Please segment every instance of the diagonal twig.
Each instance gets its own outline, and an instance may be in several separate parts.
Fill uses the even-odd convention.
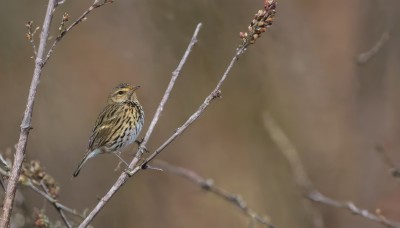
[[[359,208],[352,202],[340,202],[324,195],[320,192],[314,188],[305,170],[300,158],[297,150],[283,131],[275,122],[269,114],[265,112],[264,118],[264,122],[265,126],[274,142],[275,142],[284,156],[288,161],[289,164],[292,169],[295,180],[297,184],[301,187],[305,197],[312,201],[321,203],[332,207],[346,209],[353,214],[381,224],[387,227],[396,228],[400,228],[400,223],[394,222],[385,218],[381,213],[373,214],[367,210]],[[314,216],[314,220],[319,219],[323,222],[322,218],[323,217],[319,218],[320,214],[314,208],[310,207]]]
[[[378,223],[391,228],[400,228],[400,223],[389,220],[387,218],[380,214],[376,214],[372,213],[367,210],[358,207],[352,202],[340,202],[331,198],[328,197],[319,192],[314,190],[315,191],[310,191],[307,196],[312,201],[321,203],[325,205],[332,206],[332,207],[346,209],[354,215],[357,215],[367,219]]]
[[[259,215],[253,209],[249,208],[247,204],[240,195],[231,193],[228,191],[220,187],[215,185],[211,179],[207,179],[201,176],[195,172],[186,168],[176,166],[160,160],[155,161],[161,169],[168,172],[181,176],[192,182],[193,182],[203,189],[207,191],[211,192],[220,197],[226,200],[231,203],[237,207],[247,216],[251,218],[251,222],[255,221],[266,226],[270,228],[274,227],[269,220],[270,219]]]
[[[389,171],[392,177],[393,176],[395,178],[400,178],[400,169],[397,167],[396,166],[389,157],[385,149],[382,145],[378,145],[376,148],[376,150],[381,156],[384,163],[389,167]]]
[[[106,4],[111,3],[114,1],[112,0],[102,0],[104,1],[100,3],[99,4],[100,0],[94,0],[93,4],[74,22],[68,27],[60,33],[54,41],[49,50],[46,57],[43,62],[43,65],[45,65],[48,61],[52,54],[56,46],[68,32],[72,29],[77,25],[85,20],[88,14],[90,14],[93,10],[102,6]]]
[[[63,210],[58,206],[57,201],[54,200],[52,203],[52,204],[58,212],[60,215],[60,216],[68,228],[72,228],[73,227],[66,216]],[[46,194],[50,196],[48,188],[46,186],[42,180],[40,183],[40,184],[42,188],[45,192]]]
[[[153,132],[154,128],[158,121],[163,110],[164,106],[168,99],[171,91],[180,72],[188,57],[197,41],[197,37],[199,32],[202,25],[203,24],[199,23],[196,28],[191,40],[177,68],[173,73],[169,84],[153,118],[143,141],[141,142],[136,155],[131,162],[128,168],[131,169],[136,166],[140,159],[147,142]],[[111,188],[106,194],[98,203],[92,211],[88,215],[85,219],[79,226],[79,228],[87,227],[89,224],[104,206],[110,199],[118,190],[129,178],[128,172],[123,172],[118,179]]]
[[[219,81],[214,89],[206,98],[203,103],[199,106],[198,110],[189,117],[185,123],[175,130],[175,132],[157,149],[148,157],[145,160],[141,165],[129,172],[130,177],[131,176],[138,172],[138,171],[142,169],[146,169],[147,164],[153,160],[157,156],[173,141],[185,131],[190,125],[194,123],[211,103],[215,99],[221,97],[221,92],[220,88],[227,77],[232,68],[238,59],[240,55],[242,55],[246,49],[243,45],[243,47],[238,48],[235,54],[227,68]]]
[[[380,38],[374,45],[371,49],[365,52],[358,55],[357,59],[357,63],[360,65],[364,64],[370,60],[373,57],[382,49],[386,42],[390,39],[390,35],[387,31],[383,33]]]

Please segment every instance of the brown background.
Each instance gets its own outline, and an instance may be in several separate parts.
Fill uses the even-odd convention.
[[[269,215],[277,228],[301,228],[312,227],[311,221],[300,202],[302,198],[295,184],[288,164],[263,127],[262,114],[268,110],[285,131],[299,151],[311,179],[320,191],[338,200],[352,200],[358,205],[373,211],[379,207],[387,218],[400,220],[400,193],[398,185],[387,173],[387,168],[374,149],[377,144],[385,145],[392,159],[400,163],[398,152],[400,148],[399,101],[400,74],[398,32],[400,3],[396,1],[356,0],[351,1],[305,0],[280,0],[275,24],[238,62],[223,87],[223,100],[217,100],[185,134],[168,147],[160,157],[172,163],[190,168],[204,176],[213,178],[217,184],[243,196],[251,207],[260,213]],[[105,104],[110,89],[122,81],[143,86],[138,95],[147,115],[145,128],[147,128],[171,75],[184,51],[197,23],[203,22],[198,44],[190,57],[174,90],[148,148],[152,151],[171,134],[198,106],[215,85],[233,55],[239,41],[238,33],[246,29],[254,13],[263,5],[262,1],[216,0],[168,1],[128,1],[118,0],[113,4],[100,8],[61,42],[43,73],[34,109],[33,126],[27,149],[28,159],[38,159],[57,180],[61,187],[60,201],[81,211],[86,208],[90,209],[114,182],[119,173],[113,171],[119,160],[113,156],[105,156],[91,160],[75,180],[70,176],[85,150],[92,126],[99,112]],[[249,219],[228,203],[178,177],[165,173],[147,171],[130,180],[99,215],[93,225],[99,227],[247,227]],[[26,21],[32,20],[41,25],[47,1],[20,0],[3,2],[0,12],[0,147],[2,151],[16,143],[33,70],[32,49],[24,37]],[[314,204],[321,211],[327,227],[381,227],[373,223],[340,210]],[[67,11],[72,19],[78,17],[92,2],[70,0],[58,8],[54,18],[52,35],[56,35],[62,14]],[[371,48],[386,30],[392,37],[374,58],[360,67],[355,61],[357,55]],[[26,208],[45,208],[53,221],[59,220],[52,207],[28,190],[24,190]],[[134,152],[133,146],[127,151]]]

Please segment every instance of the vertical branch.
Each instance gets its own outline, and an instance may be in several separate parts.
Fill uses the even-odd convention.
[[[3,205],[3,213],[2,218],[0,222],[0,228],[6,228],[9,226],[10,218],[11,213],[17,185],[23,161],[24,160],[26,147],[29,133],[31,128],[31,124],[32,114],[36,92],[40,79],[41,74],[43,67],[43,59],[46,45],[49,34],[49,30],[51,23],[54,9],[56,5],[56,0],[49,0],[47,9],[41,32],[39,45],[37,53],[35,60],[35,67],[31,84],[29,92],[28,99],[22,122],[20,127],[21,127],[20,135],[15,155],[10,178],[6,189],[4,202]]]

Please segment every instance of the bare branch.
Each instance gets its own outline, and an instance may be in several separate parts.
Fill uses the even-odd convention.
[[[56,46],[68,32],[72,29],[77,25],[85,20],[89,13],[90,13],[95,9],[100,7],[106,4],[111,3],[114,1],[112,0],[105,0],[101,3],[98,2],[101,0],[94,0],[93,4],[74,22],[68,27],[64,30],[64,28],[59,35],[57,37],[51,46],[44,61],[43,60],[43,65],[45,65],[48,61]],[[63,22],[65,23],[63,18]],[[64,2],[62,1],[61,1],[62,3]]]
[[[72,226],[68,219],[61,208],[58,205],[56,201],[53,201],[52,204],[58,212],[60,215],[60,216],[68,228],[72,228]],[[44,183],[45,182],[41,181],[40,184],[42,188],[46,193],[46,194],[50,196],[49,190],[48,189]]]
[[[164,161],[157,160],[156,162],[162,170],[181,176],[192,182],[193,182],[203,189],[207,191],[211,192],[220,197],[231,203],[240,209],[246,216],[250,217],[251,221],[255,221],[266,226],[270,228],[275,227],[271,223],[269,218],[265,218],[265,216],[261,216],[255,212],[255,211],[248,207],[247,203],[244,201],[240,195],[231,193],[228,191],[215,185],[211,179],[206,179],[200,176],[200,175],[189,169],[172,165]]]
[[[200,30],[202,26],[202,23],[199,23],[196,28],[191,40],[181,60],[176,69],[172,72],[172,76],[168,86],[159,105],[147,131],[145,136],[141,142],[138,151],[136,155],[136,157],[140,158],[152,133],[153,132],[156,125],[157,124],[166,103],[169,98],[170,94],[181,71],[183,67],[186,62],[188,57],[197,41],[197,37]],[[133,168],[137,163],[137,162],[132,166]]]
[[[314,188],[304,168],[298,153],[296,149],[283,131],[267,113],[264,114],[264,124],[274,142],[275,142],[284,156],[288,161],[289,164],[292,169],[295,180],[298,185],[303,188],[302,190],[305,196],[312,201],[321,203],[333,207],[346,209],[355,215],[358,215],[369,220],[382,224],[388,227],[396,228],[400,228],[400,223],[394,222],[386,219],[381,213],[373,214],[367,210],[358,208],[351,202],[340,202],[326,196],[321,193]],[[323,225],[323,221],[319,212],[309,205],[306,205],[308,209],[313,209],[309,212],[314,216],[314,221],[320,221]]]
[[[359,55],[357,58],[357,63],[361,65],[361,64],[365,64],[367,62],[380,51],[386,42],[390,39],[390,35],[387,31],[383,33],[380,38],[374,46],[369,50],[363,53],[359,54]]]
[[[352,202],[340,202],[330,198],[317,191],[310,191],[307,196],[310,200],[324,204],[330,206],[338,208],[346,209],[354,215],[357,215],[367,219],[381,224],[387,227],[396,228],[400,228],[400,223],[391,221],[387,219],[382,215],[378,213],[374,214],[368,211],[369,210],[362,209],[358,207]]]
[[[89,224],[104,206],[126,181],[132,176],[141,170],[147,168],[149,163],[157,156],[175,139],[179,136],[195,121],[199,118],[199,117],[215,98],[219,98],[221,94],[220,88],[231,70],[234,64],[245,51],[248,45],[241,45],[237,50],[232,60],[214,89],[206,98],[195,113],[193,113],[185,123],[175,131],[173,135],[169,138],[142,163],[141,165],[137,166],[148,138],[146,140],[144,144],[140,146],[136,155],[128,167],[128,170],[122,173],[111,188],[80,225],[79,228],[87,227]],[[253,27],[248,30],[257,30],[257,39],[261,33],[265,32],[267,27],[271,25],[275,12],[276,4],[275,0],[265,0],[264,10],[258,11],[258,12],[252,22],[257,22],[258,26]],[[166,101],[162,100],[159,107],[159,114],[156,114],[153,119],[151,128],[148,136],[149,138],[154,127],[157,122],[163,106]],[[245,43],[256,38],[254,35],[253,38],[249,37],[241,37]],[[168,100],[169,92],[168,87],[165,96]],[[192,42],[196,42],[197,38],[192,38]],[[270,14],[272,10],[274,13]]]
[[[40,78],[43,66],[43,59],[46,45],[49,34],[49,31],[52,19],[52,13],[55,7],[55,0],[49,0],[48,6],[42,28],[38,50],[35,60],[35,67],[31,84],[29,92],[28,100],[21,125],[21,130],[19,139],[15,155],[10,178],[8,182],[7,188],[5,193],[5,197],[3,205],[3,213],[2,218],[0,222],[0,228],[7,228],[9,225],[11,212],[13,207],[13,203],[20,173],[25,155],[25,151],[27,143],[28,137],[31,127],[31,123],[33,107],[37,88],[40,81]]]
[[[138,151],[128,167],[128,169],[132,169],[136,166],[140,159],[147,142],[151,135],[154,128],[158,121],[163,110],[164,106],[168,99],[171,91],[180,72],[188,57],[197,41],[197,37],[199,32],[202,25],[203,24],[199,23],[196,28],[191,40],[177,68],[173,73],[169,84],[160,103],[148,129],[146,133],[145,137],[140,144]],[[79,228],[87,227],[89,224],[104,206],[123,184],[128,180],[129,176],[127,172],[123,172],[115,183],[107,193],[98,203],[95,207],[88,215],[85,219],[79,226]]]
[[[384,147],[380,145],[379,144],[376,148],[376,150],[381,156],[383,161],[389,168],[390,173],[393,177],[398,178],[400,178],[400,169],[396,167],[394,163],[391,160],[387,154],[387,153]]]
[[[289,139],[283,131],[274,120],[268,113],[264,113],[264,125],[269,134],[272,139],[277,145],[281,152],[288,161],[293,172],[295,182],[300,188],[302,192],[306,195],[313,189],[312,183],[307,174],[296,149],[292,144]],[[303,200],[302,202],[304,207],[311,218],[316,228],[321,228],[325,227],[324,223],[323,218],[320,212],[309,203],[309,201]]]
[[[191,124],[195,122],[215,98],[220,98],[221,94],[220,88],[231,70],[235,62],[238,60],[239,56],[243,54],[245,50],[246,50],[244,46],[239,48],[222,76],[220,80],[214,89],[206,98],[202,104],[201,104],[196,112],[192,114],[184,124],[175,130],[174,134],[169,138],[157,149],[148,157],[146,159],[142,164],[129,172],[130,177],[136,173],[141,169],[146,169],[147,164],[153,160],[157,156],[173,141],[185,131]]]

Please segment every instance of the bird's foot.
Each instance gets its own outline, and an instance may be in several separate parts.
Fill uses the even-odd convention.
[[[144,151],[148,153],[149,153],[149,151],[145,146],[141,146],[144,139],[143,137],[141,140],[135,140],[135,143],[137,143],[139,148],[140,148]]]

